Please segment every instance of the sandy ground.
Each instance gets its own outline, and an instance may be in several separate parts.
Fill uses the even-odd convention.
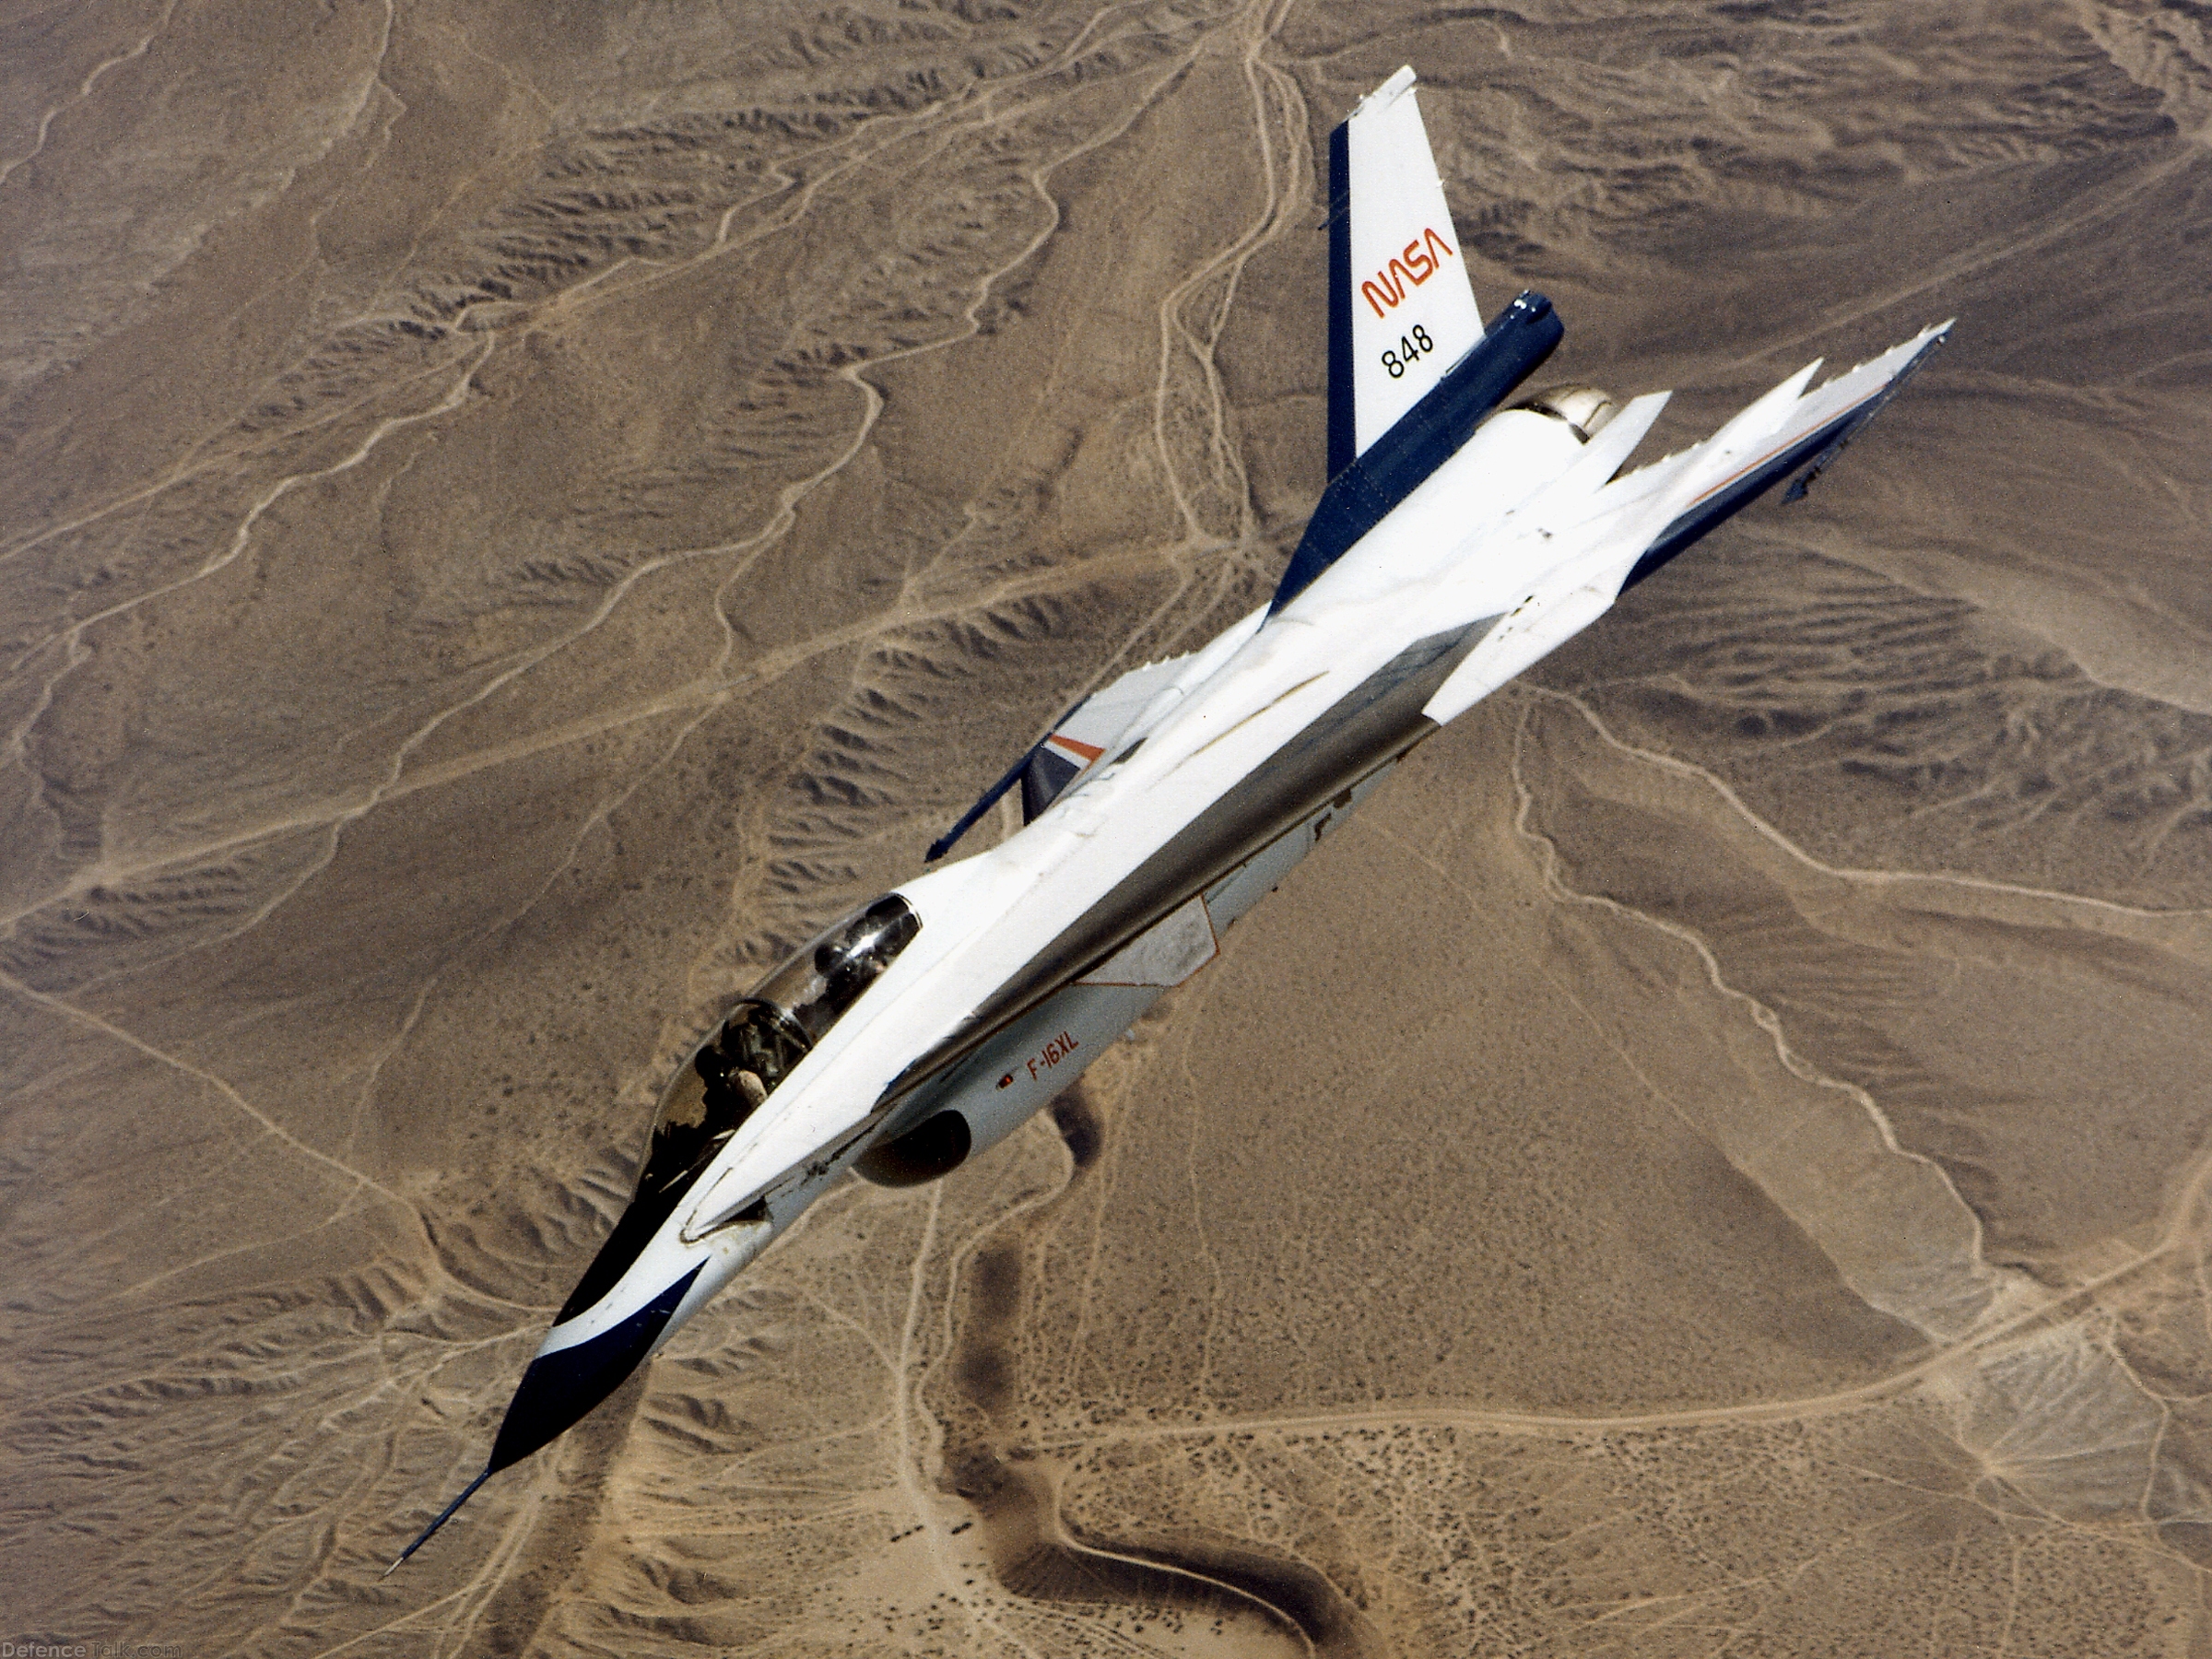
[[[2183,4],[1241,5],[229,5],[150,1],[0,10],[0,1636],[216,1654],[2175,1654],[2212,1653],[2212,1035],[2211,455],[2212,22]],[[1679,443],[1815,354],[1844,364],[1954,312],[1957,340],[1797,508],[1755,508],[1529,677],[1436,739],[1046,1118],[935,1188],[844,1188],[565,1441],[501,1477],[399,1576],[380,1569],[481,1460],[513,1380],[623,1199],[659,1083],[723,1002],[815,924],[915,871],[922,849],[1061,706],[1133,664],[1196,643],[1268,591],[1321,485],[1324,270],[1315,158],[1332,123],[1409,61],[1485,308],[1540,286],[1570,324],[1548,377],[1679,392],[1660,439]]]

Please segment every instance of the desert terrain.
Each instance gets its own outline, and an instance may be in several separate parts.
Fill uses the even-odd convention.
[[[1413,5],[726,0],[722,6],[108,0],[0,7],[0,1638],[258,1655],[1557,1655],[2212,1654],[2212,11],[2185,0]],[[1952,314],[1955,340],[1798,504],[1754,506],[1526,678],[1438,735],[1047,1115],[933,1187],[841,1186],[640,1376],[559,1443],[500,1477],[399,1574],[384,1565],[481,1464],[514,1380],[627,1197],[659,1087],[731,998],[818,925],[919,870],[922,851],[1066,704],[1134,665],[1195,646],[1268,594],[1324,482],[1324,140],[1359,95],[1408,62],[1485,312],[1537,287],[1570,331],[1541,379],[1678,393],[1649,454],[1688,442],[1813,356],[1842,367]]]

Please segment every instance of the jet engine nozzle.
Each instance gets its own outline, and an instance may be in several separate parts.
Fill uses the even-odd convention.
[[[1583,442],[1586,442],[1613,419],[1619,408],[1616,400],[1603,390],[1588,386],[1565,384],[1540,391],[1511,406],[1514,409],[1526,410],[1555,418],[1566,424]]]

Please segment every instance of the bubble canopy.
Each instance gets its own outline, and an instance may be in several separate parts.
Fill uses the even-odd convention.
[[[783,962],[732,1009],[712,1039],[701,1046],[670,1085],[661,1101],[631,1206],[557,1319],[558,1324],[588,1308],[612,1288],[707,1164],[919,933],[922,922],[904,898],[895,893],[879,898],[826,930]]]
[[[681,1180],[706,1160],[785,1078],[918,934],[921,920],[903,898],[891,893],[846,917],[788,959],[732,1010],[714,1039],[701,1047],[662,1101],[638,1194]]]

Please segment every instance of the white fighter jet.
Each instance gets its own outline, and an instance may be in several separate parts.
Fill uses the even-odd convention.
[[[1564,333],[1548,300],[1525,291],[1483,325],[1406,68],[1363,100],[1330,139],[1327,485],[1275,595],[1199,651],[1129,672],[1071,709],[927,854],[930,864],[1017,785],[1026,827],[991,850],[918,877],[827,929],[740,1001],[665,1090],[630,1206],[557,1317],[510,1404],[484,1472],[398,1559],[404,1561],[487,1477],[546,1444],[605,1398],[848,1170],[890,1185],[932,1181],[1007,1135],[1064,1088],[1164,993],[1202,970],[1230,926],[1427,736],[1596,620],[1619,595],[1780,480],[1794,499],[1945,337],[1947,322],[1809,391],[1818,362],[1789,377],[1700,444],[1630,473],[1622,469],[1667,400],[1562,386],[1507,404]]]

